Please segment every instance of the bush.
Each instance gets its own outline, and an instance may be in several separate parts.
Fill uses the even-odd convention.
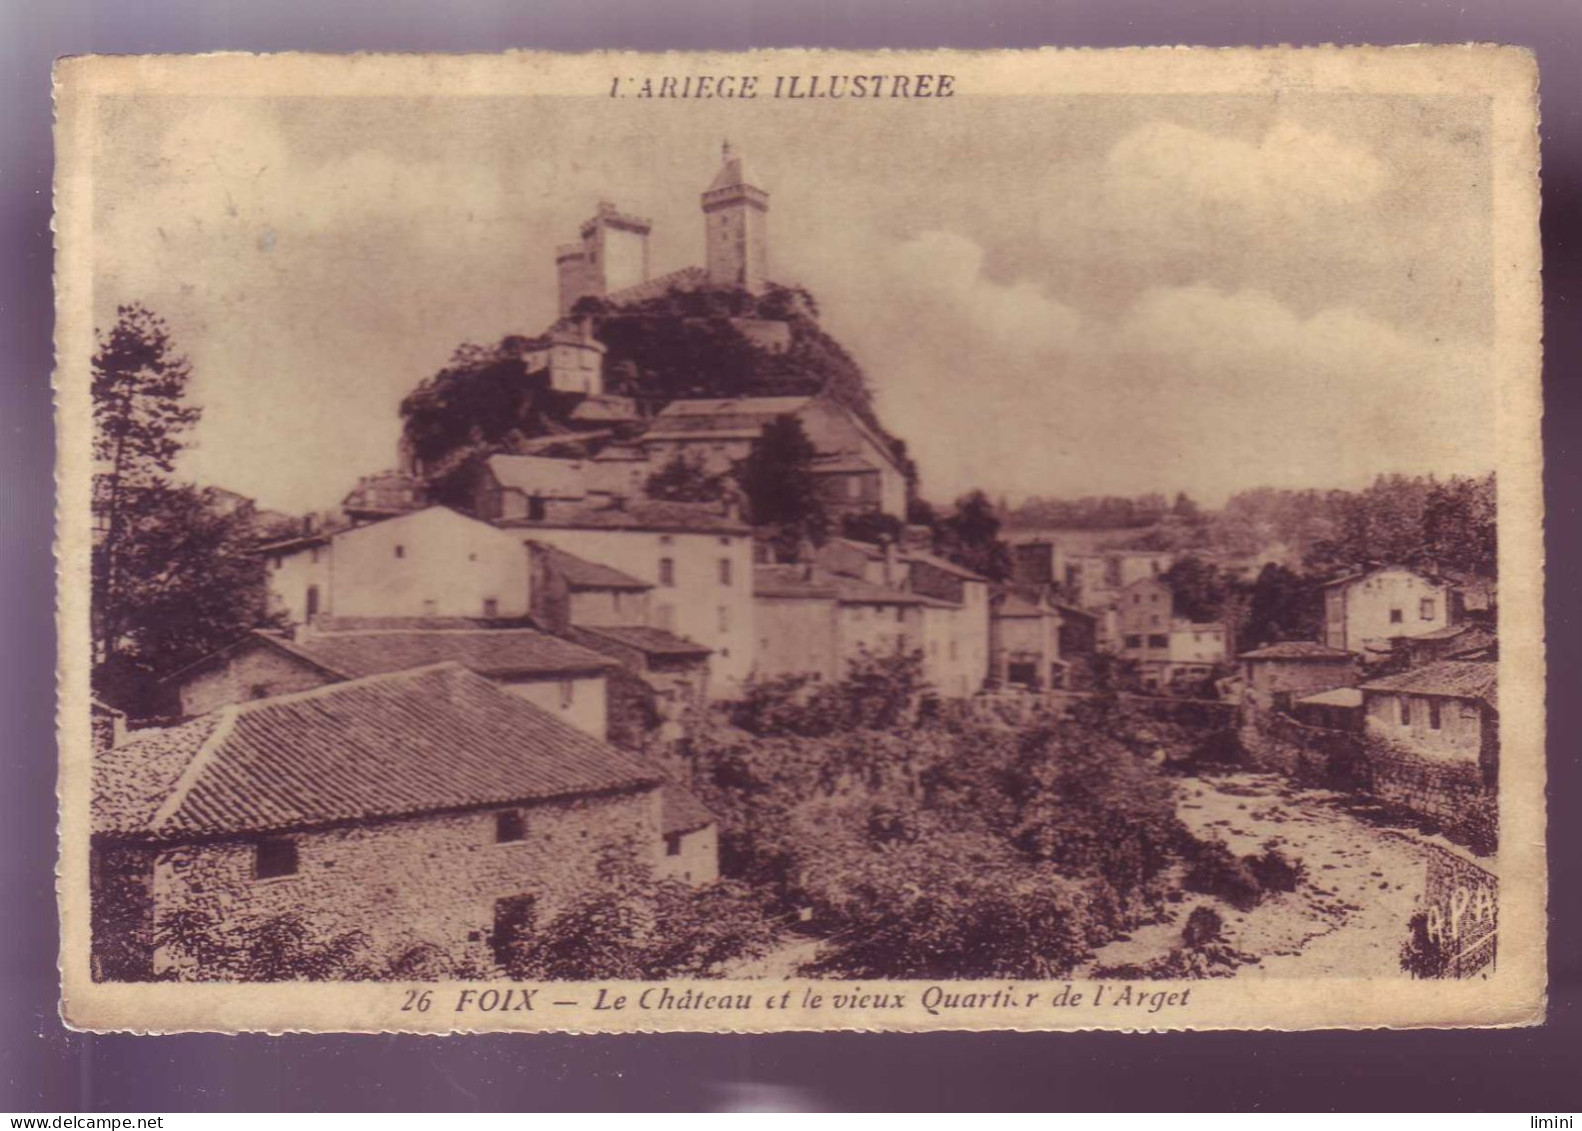
[[[1190,949],[1200,950],[1211,944],[1223,941],[1224,920],[1220,913],[1211,907],[1199,904],[1191,911],[1182,932],[1182,945]]]
[[[1296,890],[1306,877],[1305,865],[1299,860],[1287,856],[1277,847],[1271,843],[1264,846],[1265,850],[1262,855],[1249,855],[1244,860],[1264,892],[1291,892]]]
[[[673,880],[656,882],[635,871],[619,876],[611,887],[583,898],[563,912],[505,942],[501,962],[510,977],[532,980],[658,980],[679,977],[719,977],[726,962],[760,956],[771,948],[777,936],[772,923],[750,890],[738,883],[726,881],[698,888]]]
[[[185,909],[164,915],[155,926],[155,943],[175,961],[167,977],[180,980],[229,981],[311,981],[364,980],[377,976],[368,956],[369,939],[362,931],[324,931],[295,912],[237,922],[228,920],[211,910]]]
[[[1247,911],[1256,906],[1262,899],[1263,889],[1256,876],[1247,863],[1236,856],[1222,841],[1202,842],[1196,851],[1183,882],[1185,889],[1220,898],[1238,910]]]

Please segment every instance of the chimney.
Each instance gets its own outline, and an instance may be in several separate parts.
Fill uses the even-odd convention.
[[[899,576],[899,566],[896,543],[889,537],[881,534],[879,541],[882,557],[882,580],[884,585],[889,588],[897,588]]]

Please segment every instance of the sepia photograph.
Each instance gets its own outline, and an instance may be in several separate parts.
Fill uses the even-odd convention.
[[[881,54],[85,57],[56,68],[62,956],[67,1021],[94,1030],[1206,1028],[1534,1024],[1544,1013],[1543,669],[1535,69],[1520,49],[1468,48]]]

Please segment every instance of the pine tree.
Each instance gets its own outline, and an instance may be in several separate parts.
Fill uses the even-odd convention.
[[[117,321],[92,360],[91,392],[94,409],[94,454],[96,465],[93,506],[97,537],[93,562],[93,603],[95,627],[95,660],[101,664],[111,661],[125,645],[124,632],[127,611],[122,592],[122,567],[128,552],[129,533],[166,488],[181,446],[180,435],[198,421],[202,411],[183,402],[192,368],[187,358],[176,354],[165,322],[139,303],[120,306]]]

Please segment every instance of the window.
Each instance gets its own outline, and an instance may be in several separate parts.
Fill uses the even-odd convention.
[[[1441,705],[1439,701],[1431,698],[1428,702],[1428,722],[1430,729],[1437,730],[1441,729],[1442,722],[1441,711]]]
[[[405,547],[401,544],[396,544],[394,547],[394,556],[399,559],[404,558],[405,556]]]
[[[949,658],[955,661],[958,657],[958,640],[952,639],[949,644]]]
[[[1151,648],[1168,648],[1169,644],[1169,639],[1167,634],[1150,634],[1148,638],[1148,646]]]
[[[719,583],[724,586],[728,586],[732,585],[732,561],[726,557],[718,560],[718,569]]]
[[[667,833],[664,837],[666,853],[667,856],[678,856],[681,854],[682,842],[682,834],[678,833]]]
[[[671,545],[675,542],[673,536],[669,535],[661,535],[660,540],[659,538],[660,545],[665,546]]]
[[[719,606],[717,610],[717,618],[718,630],[721,634],[730,632],[730,623],[729,608],[726,606]]]
[[[310,551],[310,563],[317,564],[320,560],[320,548],[315,546]]]
[[[437,615],[437,601],[434,599],[425,599],[422,603],[423,616],[428,617],[432,617]]]
[[[1436,616],[1436,603],[1434,599],[1430,598],[1425,598],[1420,601],[1420,619],[1424,621],[1433,621]]]
[[[1132,603],[1134,606],[1140,604],[1140,594],[1132,594]]]
[[[659,559],[659,581],[662,586],[675,587],[675,566],[674,559],[668,557]]]
[[[901,606],[895,606],[895,618],[898,624],[904,620],[904,608]]]
[[[575,698],[575,681],[567,679],[559,681],[560,701],[561,710],[571,708]]]
[[[495,843],[519,842],[525,839],[525,821],[523,813],[518,809],[501,810],[495,814]]]
[[[270,839],[257,842],[255,846],[254,870],[256,879],[267,879],[297,874],[299,865],[297,846],[294,841],[286,839]]]
[[[1124,639],[1124,647],[1131,649],[1138,649],[1142,647],[1142,635],[1126,635]]]
[[[483,601],[483,616],[487,618],[493,618],[498,616],[498,601],[494,598],[485,598]]]
[[[1160,563],[1156,560],[1150,562],[1152,573],[1157,576],[1161,571]]]
[[[320,611],[320,591],[316,585],[309,585],[306,590],[305,601],[306,619],[312,621]]]
[[[1398,697],[1400,725],[1405,726],[1409,726],[1411,721],[1410,701],[1406,696]]]
[[[546,518],[547,510],[545,501],[541,496],[535,495],[528,499],[528,519],[532,521],[541,521]]]
[[[1403,623],[1403,611],[1398,608],[1392,608],[1389,612],[1389,622],[1392,624],[1398,624]]]

